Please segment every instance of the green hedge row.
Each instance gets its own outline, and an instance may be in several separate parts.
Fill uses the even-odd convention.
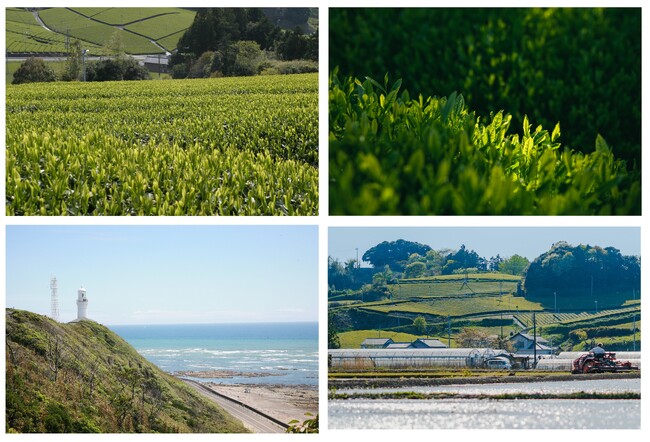
[[[598,135],[594,153],[584,154],[559,146],[560,124],[550,132],[538,126],[534,129],[524,116],[521,135],[508,133],[512,117],[500,111],[483,120],[467,110],[462,95],[452,93],[448,98],[422,97],[411,99],[407,91],[399,95],[401,79],[390,85],[386,75],[383,85],[369,78],[364,81],[351,77],[340,80],[334,71],[330,78],[329,98],[330,150],[330,213],[334,215],[480,215],[487,214],[510,215],[539,215],[562,214],[581,215],[640,214],[640,185],[638,173],[626,171],[624,162],[615,158],[604,139]]]
[[[403,78],[407,89],[444,97],[454,91],[461,93],[471,108],[484,118],[503,109],[511,113],[514,127],[521,128],[526,117],[545,127],[553,127],[558,120],[562,122],[563,144],[590,153],[598,133],[610,142],[617,157],[626,160],[629,170],[641,165],[641,8],[611,9],[583,8],[521,9],[433,8],[386,9],[330,9],[330,70],[338,66],[343,75],[366,75],[380,79],[387,71],[393,78]]]

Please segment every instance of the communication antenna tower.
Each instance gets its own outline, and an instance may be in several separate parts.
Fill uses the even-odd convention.
[[[51,294],[51,316],[54,320],[59,321],[59,317],[58,298],[57,294],[58,286],[56,277],[52,277],[50,282]]]

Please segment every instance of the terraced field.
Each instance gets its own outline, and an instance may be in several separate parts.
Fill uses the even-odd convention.
[[[191,24],[196,12],[181,8],[42,8],[37,14],[51,31],[46,29],[38,23],[33,13],[20,8],[8,8],[6,22],[7,53],[67,53],[66,43],[67,35],[70,41],[77,39],[83,42],[84,48],[89,50],[91,55],[100,55],[100,50],[117,32],[128,54],[154,54],[175,49],[179,38]],[[163,47],[163,50],[152,41]]]
[[[124,45],[126,52],[133,54],[150,54],[162,52],[161,49],[144,37],[133,34],[105,23],[92,20],[67,8],[51,8],[42,10],[39,14],[44,23],[51,29],[63,35],[69,33],[72,38],[102,46],[109,42],[113,35],[117,33]]]
[[[6,49],[8,53],[47,53],[66,52],[66,35],[49,31],[39,24],[32,13],[19,8],[7,8],[6,13]],[[95,51],[99,49],[99,45],[87,43],[88,48]]]
[[[361,309],[389,314],[394,313],[424,314],[445,317],[463,317],[480,314],[484,315],[491,312],[514,312],[518,310],[543,311],[541,304],[530,302],[523,298],[510,295],[502,296],[458,296],[419,301],[391,303],[360,307]]]
[[[400,299],[407,298],[420,298],[447,297],[453,295],[478,294],[490,294],[495,295],[511,293],[515,293],[517,288],[517,282],[508,280],[503,281],[470,279],[466,284],[461,280],[443,280],[428,282],[423,282],[407,284],[403,283],[389,285],[389,288],[394,298]]]

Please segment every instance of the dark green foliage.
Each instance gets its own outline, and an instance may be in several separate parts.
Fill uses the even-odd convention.
[[[503,108],[511,114],[514,128],[521,128],[525,117],[551,128],[558,120],[562,122],[563,142],[572,148],[592,152],[597,133],[611,142],[616,156],[627,161],[629,169],[640,168],[641,120],[641,8],[609,9],[588,8],[516,9],[441,8],[419,9],[356,8],[351,9],[330,9],[330,70],[338,66],[344,75],[367,75],[378,79],[387,72],[396,78],[403,78],[409,89],[443,97],[455,90],[462,93],[470,107],[483,119]]]
[[[456,271],[466,269],[469,273],[469,269],[476,269],[480,271],[487,271],[487,265],[486,260],[478,255],[475,251],[466,249],[462,244],[458,251],[448,254],[446,258],[446,262],[442,269],[442,274],[445,275],[456,273]]]
[[[328,349],[338,349],[341,345],[336,326],[331,315],[328,315]]]
[[[330,76],[329,109],[330,139],[330,215],[474,215],[489,214],[512,215],[587,214],[618,215],[640,214],[640,180],[638,172],[628,172],[623,161],[616,159],[602,137],[597,138],[595,152],[583,154],[559,145],[560,125],[556,124],[551,132],[540,126],[534,127],[524,116],[521,136],[508,134],[512,117],[499,110],[484,121],[466,109],[463,96],[453,93],[447,98],[423,97],[412,99],[406,90],[400,96],[401,79],[390,84],[386,75],[382,84],[368,77],[363,81],[351,77],[340,81],[335,72]]]
[[[318,62],[307,60],[292,60],[286,61],[270,60],[266,60],[260,67],[262,75],[267,75],[309,73],[318,72]]]
[[[46,432],[51,433],[62,433],[71,432],[73,428],[72,420],[67,410],[63,405],[57,403],[48,404],[46,411],[46,415],[44,421]]]
[[[229,52],[231,52],[232,61],[225,73],[230,76],[250,76],[257,75],[261,64],[264,59],[264,55],[258,43],[251,41],[239,41],[230,46]]]
[[[147,69],[139,65],[136,59],[130,58],[123,58],[107,59],[97,62],[94,66],[92,75],[87,75],[87,81],[110,81],[133,80],[141,80],[150,79],[150,75]]]
[[[199,8],[193,23],[180,39],[178,45],[179,51],[170,60],[173,78],[196,78],[212,76],[214,72],[224,76],[247,76],[259,74],[262,69],[274,68],[266,74],[286,73],[287,66],[282,65],[278,68],[265,66],[267,54],[275,52],[280,60],[295,60],[300,59],[318,61],[318,32],[306,36],[298,25],[293,31],[285,31],[274,25],[260,9],[254,8]],[[301,14],[309,19],[310,12],[308,8],[292,8],[298,11],[284,10],[283,15]],[[206,63],[202,54],[213,53],[212,63]],[[313,65],[309,65],[309,71],[303,66],[299,66],[301,72],[312,72]]]
[[[52,68],[47,65],[42,59],[34,58],[33,57],[27,59],[19,68],[14,74],[12,84],[19,84],[41,82],[52,82],[56,80],[56,76]]]
[[[385,241],[367,250],[363,255],[362,260],[371,263],[374,268],[381,268],[388,265],[392,270],[398,271],[403,269],[408,259],[412,254],[425,255],[432,247],[415,242],[400,239],[396,241]]]
[[[553,245],[550,250],[536,258],[529,266],[525,276],[526,298],[541,300],[548,305],[554,302],[554,293],[557,293],[558,304],[563,305],[581,304],[594,307],[594,299],[601,299],[601,309],[627,300],[632,290],[640,291],[640,257],[623,256],[618,249],[611,247],[602,248],[585,245],[572,246],[562,241]],[[607,295],[607,301],[602,300],[601,295]]]
[[[215,52],[210,51],[206,51],[193,63],[189,71],[186,75],[187,78],[209,78],[212,71],[213,64],[215,61]],[[178,76],[183,74],[186,65],[184,64],[175,65],[172,71],[172,76],[175,78],[185,78]]]
[[[297,27],[291,31],[285,31],[277,44],[277,51],[279,56],[284,60],[295,60],[299,59],[318,60],[318,31],[310,35],[305,35],[301,28]]]

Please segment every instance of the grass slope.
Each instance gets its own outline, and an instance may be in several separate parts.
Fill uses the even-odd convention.
[[[411,342],[417,339],[419,336],[407,333],[391,331],[375,330],[354,330],[356,331],[343,332],[338,335],[340,340],[341,348],[360,348],[363,341],[368,338],[390,338],[395,342]]]
[[[184,433],[247,432],[244,426],[219,407],[208,401],[178,380],[163,372],[141,356],[126,342],[107,328],[92,321],[62,324],[44,316],[21,310],[6,309],[6,431],[30,433],[87,432],[103,433],[132,432]]]

